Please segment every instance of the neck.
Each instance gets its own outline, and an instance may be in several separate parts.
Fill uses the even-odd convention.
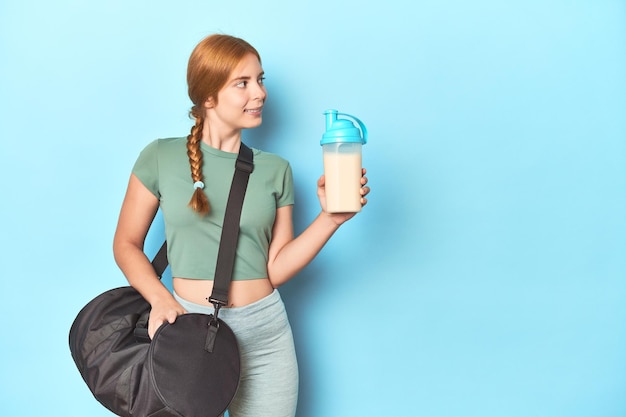
[[[210,124],[206,118],[205,120],[202,135],[202,141],[206,144],[216,149],[227,152],[238,153],[241,141],[241,130],[237,130],[221,131]]]

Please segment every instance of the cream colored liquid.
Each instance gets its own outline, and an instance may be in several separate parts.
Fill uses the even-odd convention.
[[[362,160],[360,152],[344,153],[328,152],[324,152],[323,158],[324,162],[326,201],[327,211],[331,213],[350,212],[359,212],[361,208],[360,182],[362,174]]]

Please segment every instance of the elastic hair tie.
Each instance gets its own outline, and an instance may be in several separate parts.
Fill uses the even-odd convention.
[[[201,181],[196,181],[193,186],[194,186],[194,189],[203,189],[205,186],[203,182]]]

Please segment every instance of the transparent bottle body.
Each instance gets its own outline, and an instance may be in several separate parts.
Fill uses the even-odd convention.
[[[333,213],[350,212],[359,212],[361,209],[361,195],[360,195],[362,171],[362,143],[332,143],[323,145],[323,153],[326,199],[326,206],[327,212]]]

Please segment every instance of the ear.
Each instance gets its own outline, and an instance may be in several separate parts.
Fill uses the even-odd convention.
[[[216,101],[211,97],[210,97],[206,99],[204,103],[204,107],[207,109],[210,109],[214,107],[215,105],[214,101]]]

